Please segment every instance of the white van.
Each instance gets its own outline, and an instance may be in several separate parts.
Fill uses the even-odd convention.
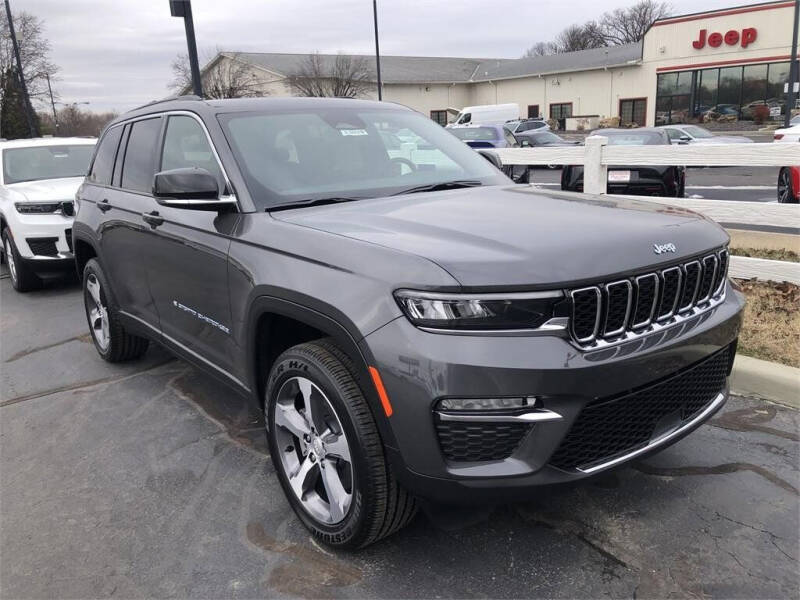
[[[510,120],[515,120],[520,118],[520,108],[518,104],[512,103],[505,104],[485,105],[464,107],[458,114],[455,121],[450,125],[483,124],[500,124]]]

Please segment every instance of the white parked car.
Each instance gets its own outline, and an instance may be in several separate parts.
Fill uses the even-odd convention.
[[[752,139],[742,136],[729,136],[715,135],[709,130],[699,126],[690,124],[677,124],[660,127],[666,130],[672,144],[722,144],[753,143]]]
[[[774,141],[784,143],[796,143],[800,142],[800,115],[799,115],[790,120],[790,128],[778,129],[774,132]]]
[[[7,264],[12,284],[17,291],[24,292],[37,288],[43,279],[74,269],[71,233],[74,210],[74,197],[87,172],[96,142],[94,138],[37,138],[0,142],[0,231],[2,235],[2,255]]]

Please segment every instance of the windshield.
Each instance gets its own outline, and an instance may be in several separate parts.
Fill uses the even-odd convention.
[[[461,140],[495,140],[499,138],[497,129],[489,127],[467,127],[463,128],[451,128],[449,131]]]
[[[793,117],[790,122],[790,125],[794,126],[796,125],[800,125],[800,115],[796,115],[798,116]]]
[[[665,144],[665,139],[655,132],[640,132],[636,133],[632,132],[616,133],[607,132],[598,134],[607,136],[608,140],[608,145],[661,145]]]
[[[684,131],[695,138],[699,138],[703,139],[708,138],[714,138],[713,134],[709,131],[705,129],[693,125],[684,126]]]
[[[243,112],[220,114],[219,118],[255,204],[263,209],[331,198],[361,199],[396,194],[415,187],[467,180],[486,185],[505,184],[509,181],[483,157],[451,135],[450,131],[416,112],[393,109],[338,107],[329,105],[293,111]]]
[[[86,144],[82,145],[53,145],[13,148],[3,150],[3,180],[5,184],[9,184],[30,181],[71,177],[82,177],[86,175],[91,157],[94,150],[94,145]]]
[[[547,144],[560,143],[564,142],[563,138],[551,132],[542,132],[533,134],[528,137],[533,145],[543,145]]]

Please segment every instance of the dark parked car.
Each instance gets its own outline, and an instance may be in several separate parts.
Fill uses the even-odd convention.
[[[677,197],[685,197],[685,187],[686,169],[682,166],[615,166],[608,168],[608,177],[607,192],[613,194]],[[593,135],[607,136],[609,145],[671,145],[666,130],[659,128],[639,128],[637,129],[610,129],[596,130]],[[583,191],[583,166],[565,166],[562,171],[561,189],[569,191]]]
[[[266,432],[275,473],[298,517],[318,539],[338,547],[361,547],[393,533],[414,517],[419,501],[484,503],[535,496],[540,485],[577,481],[664,448],[699,426],[725,404],[744,298],[726,281],[729,237],[720,226],[690,211],[622,199],[571,198],[520,188],[435,122],[401,105],[344,99],[276,98],[223,100],[180,99],[151,104],[116,118],[103,133],[88,175],[79,191],[73,239],[91,337],[101,358],[113,362],[138,358],[154,341],[227,384],[265,412]],[[415,135],[426,149],[392,157],[383,129]]]
[[[800,166],[794,166],[792,167],[785,167],[781,168],[779,175],[777,193],[779,203],[798,203],[800,200]]]
[[[550,131],[536,130],[522,133],[515,135],[521,147],[538,147],[549,148],[567,146],[573,146],[580,145],[581,142],[567,140]],[[551,164],[546,167],[553,169],[561,167],[557,164]]]

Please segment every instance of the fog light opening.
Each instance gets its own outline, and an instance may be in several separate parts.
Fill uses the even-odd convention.
[[[525,397],[508,397],[486,398],[446,398],[439,401],[437,408],[444,411],[509,411],[538,408],[541,404],[537,398],[533,396]]]

